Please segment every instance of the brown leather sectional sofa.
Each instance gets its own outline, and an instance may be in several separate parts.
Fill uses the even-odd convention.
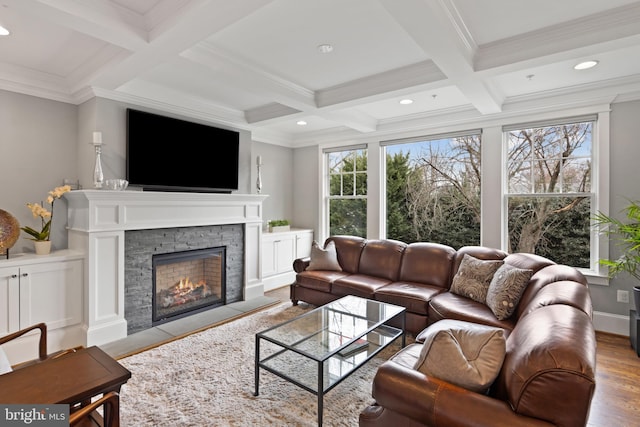
[[[291,298],[294,304],[300,301],[321,305],[346,295],[356,295],[400,305],[406,307],[406,330],[415,336],[415,343],[409,345],[381,365],[374,379],[372,391],[375,402],[360,414],[360,426],[586,426],[591,401],[595,388],[596,344],[592,318],[592,307],[586,279],[578,270],[533,254],[508,254],[500,250],[477,246],[454,249],[445,245],[424,242],[408,244],[393,240],[368,240],[352,236],[332,236],[325,243],[333,240],[342,271],[308,271],[309,258],[295,260],[296,281],[291,286]],[[504,330],[506,338],[506,355],[500,373],[486,394],[473,392],[424,374],[413,368],[420,354],[423,339],[420,333],[429,325],[443,319],[454,319],[499,327]],[[501,260],[516,267],[534,271],[511,317],[499,321],[487,305],[448,291],[465,253],[482,260]]]

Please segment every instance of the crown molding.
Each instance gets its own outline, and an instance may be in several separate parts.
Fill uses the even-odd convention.
[[[609,105],[618,99],[617,92],[600,88],[594,88],[589,91],[531,97],[524,96],[507,100],[502,111],[494,114],[481,114],[477,109],[467,106],[422,113],[379,121],[376,131],[365,134],[341,128],[300,135],[294,138],[295,148],[323,144],[344,144],[356,142],[368,142],[412,137],[467,129],[485,126],[501,126],[508,122],[529,120],[533,114],[540,118],[553,117],[562,111],[571,110],[575,114],[585,114],[609,110]],[[640,83],[636,95],[640,97]]]
[[[204,120],[243,130],[251,130],[249,126],[245,122],[243,113],[238,111],[228,109],[198,100],[192,97],[175,97],[167,97],[172,100],[142,96],[135,94],[125,93],[118,91],[109,90],[98,88],[89,88],[94,96],[133,105],[140,106],[171,113],[191,118]]]

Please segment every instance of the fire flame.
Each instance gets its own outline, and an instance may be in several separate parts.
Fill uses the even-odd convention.
[[[196,283],[192,281],[188,276],[184,278],[180,279],[180,281],[170,288],[163,291],[161,291],[161,306],[165,308],[176,305],[179,305],[206,297],[213,294],[212,290],[207,284],[205,280],[201,280]]]

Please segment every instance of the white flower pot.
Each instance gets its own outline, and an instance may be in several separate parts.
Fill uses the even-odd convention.
[[[287,225],[283,226],[270,226],[270,232],[281,232],[290,231],[290,225]]]
[[[34,241],[34,245],[36,254],[39,255],[45,255],[50,253],[51,249],[51,241]]]

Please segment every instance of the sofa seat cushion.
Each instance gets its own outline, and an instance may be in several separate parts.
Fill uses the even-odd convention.
[[[450,292],[446,292],[435,296],[430,300],[428,317],[429,324],[446,319],[453,319],[460,320],[498,327],[504,329],[506,336],[515,327],[515,315],[508,319],[502,320],[497,319],[489,307],[484,304]]]
[[[333,283],[331,288],[334,295],[340,296],[353,295],[374,300],[374,295],[376,290],[392,282],[391,280],[360,274],[352,274],[338,279],[336,279]]]
[[[505,354],[506,345],[503,330],[499,328],[462,321],[447,319],[429,326],[423,333],[424,341],[420,356],[414,368],[427,375],[438,378],[472,391],[479,392],[485,392],[496,378],[501,369]]]
[[[419,359],[421,351],[423,347],[422,343],[411,343],[399,351],[388,359],[392,361],[401,365],[405,367],[413,370]]]
[[[376,290],[374,296],[376,300],[405,307],[408,312],[421,314],[426,316],[428,313],[429,302],[433,296],[446,291],[442,287],[426,285],[421,283],[403,282],[394,282]]]
[[[296,276],[296,283],[300,286],[324,292],[331,292],[331,285],[336,280],[348,276],[350,273],[333,271],[315,271],[311,270],[298,273]]]

